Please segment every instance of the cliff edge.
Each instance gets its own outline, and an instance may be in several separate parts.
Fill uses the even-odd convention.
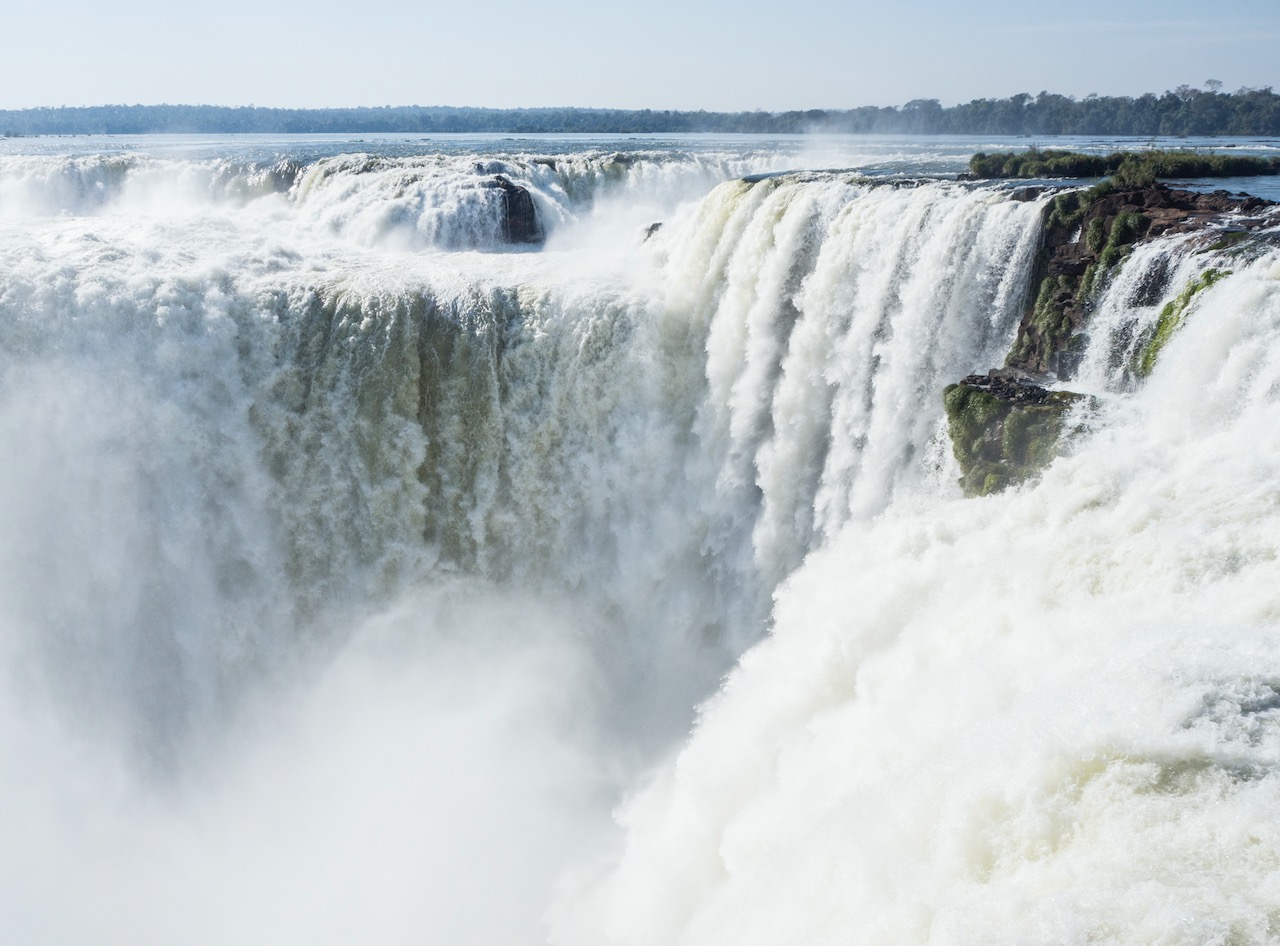
[[[1036,258],[1024,313],[1003,367],[965,378],[946,388],[943,397],[954,454],[962,470],[961,484],[967,495],[987,495],[1029,479],[1061,451],[1065,413],[1082,399],[1082,395],[1047,387],[1073,379],[1087,343],[1086,329],[1100,290],[1138,244],[1172,233],[1197,233],[1205,250],[1224,249],[1247,238],[1251,232],[1275,223],[1275,204],[1257,197],[1220,191],[1205,193],[1174,189],[1160,183],[1125,185],[1109,180],[1089,189],[1073,189],[1059,194],[1045,204],[1041,247]],[[1176,328],[1193,295],[1225,274],[1210,268],[1167,307],[1152,335],[1142,344],[1133,372],[1140,377],[1150,373],[1160,349]],[[1044,189],[1032,188],[1019,195],[1024,199],[1038,199]]]

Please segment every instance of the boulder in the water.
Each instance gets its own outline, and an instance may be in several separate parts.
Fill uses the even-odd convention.
[[[494,175],[489,185],[501,189],[503,193],[504,217],[504,238],[508,243],[527,244],[542,243],[545,237],[532,196],[527,189],[514,183],[502,175]]]
[[[1084,396],[1064,391],[1051,391],[1035,383],[1035,379],[1015,371],[995,369],[985,375],[972,375],[945,389],[943,397],[954,454],[961,468],[960,484],[967,495],[987,495],[1028,480],[1056,457],[1060,449],[1066,412]]]

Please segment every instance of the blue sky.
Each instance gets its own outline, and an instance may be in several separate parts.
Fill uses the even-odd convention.
[[[193,103],[298,107],[377,105],[575,106],[731,110],[899,105],[913,98],[939,98],[944,104],[1044,90],[1073,95],[1138,93],[1220,80],[1226,90],[1280,84],[1280,2],[1276,0],[1205,0],[1035,2],[910,0],[889,4],[787,0],[605,2],[569,0],[554,4],[495,0],[469,5],[400,0],[227,0],[195,7],[155,0],[109,5],[97,0],[45,0],[11,7],[4,14],[6,49],[0,60],[0,108],[101,104]]]

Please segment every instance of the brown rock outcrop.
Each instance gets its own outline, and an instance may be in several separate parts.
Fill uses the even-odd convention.
[[[1169,233],[1203,232],[1207,241],[1261,227],[1275,205],[1259,198],[1220,191],[1204,193],[1173,189],[1158,183],[1136,187],[1104,186],[1061,194],[1047,205],[1043,242],[1033,275],[1033,294],[1005,365],[1011,369],[1064,379],[1071,377],[1079,361],[1082,331],[1092,308],[1094,290],[1101,275],[1121,261],[1135,244]]]

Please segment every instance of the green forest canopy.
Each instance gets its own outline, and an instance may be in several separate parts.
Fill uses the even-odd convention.
[[[1004,99],[980,99],[947,108],[934,99],[914,100],[902,106],[778,112],[720,112],[554,108],[500,109],[435,106],[299,109],[197,105],[118,105],[0,110],[0,135],[195,133],[579,133],[624,134],[708,132],[786,134],[820,132],[834,133],[1148,136],[1280,136],[1280,97],[1269,87],[1225,93],[1181,86],[1162,94],[1149,93],[1135,98],[1091,95],[1081,99],[1044,92],[1034,96],[1023,93]]]

